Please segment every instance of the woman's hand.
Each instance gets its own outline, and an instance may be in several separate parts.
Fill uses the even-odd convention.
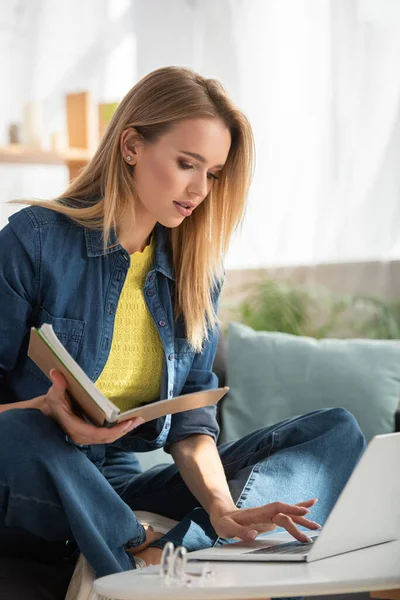
[[[100,444],[111,443],[124,435],[144,422],[142,418],[136,418],[117,424],[111,428],[103,427],[99,427],[88,423],[74,412],[71,401],[66,390],[66,381],[62,374],[54,369],[50,371],[50,377],[53,384],[49,390],[45,395],[36,398],[36,405],[44,414],[54,419],[61,428],[66,432],[73,442],[80,445]]]
[[[259,534],[271,531],[278,527],[284,527],[293,537],[302,542],[310,542],[311,540],[306,534],[298,529],[297,525],[304,526],[312,530],[316,530],[321,527],[319,524],[309,520],[304,516],[310,513],[309,509],[317,502],[316,498],[292,505],[281,502],[275,502],[254,508],[230,510],[226,512],[220,512],[215,515],[210,514],[210,520],[216,532],[220,537],[227,538],[238,538],[245,541],[253,540]]]

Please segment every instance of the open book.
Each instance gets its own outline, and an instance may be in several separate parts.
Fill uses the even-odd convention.
[[[71,356],[57,337],[51,325],[44,324],[38,329],[32,326],[28,351],[28,356],[33,360],[46,376],[50,378],[50,370],[55,369],[63,374],[67,382],[67,390],[69,394],[78,404],[87,417],[95,424],[101,426],[108,426],[135,417],[142,417],[146,422],[163,416],[215,404],[228,392],[228,387],[212,389],[197,392],[142,405],[138,407],[121,413],[119,408],[101,393],[81,368]]]

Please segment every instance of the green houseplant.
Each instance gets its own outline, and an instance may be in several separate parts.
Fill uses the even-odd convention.
[[[400,301],[385,301],[377,297],[365,295],[346,295],[338,296],[331,293],[324,288],[298,286],[267,279],[248,285],[239,287],[237,291],[241,292],[246,291],[246,296],[236,305],[232,304],[226,307],[232,319],[248,325],[256,330],[277,331],[298,335],[314,337],[318,339],[326,337],[365,337],[379,339],[400,339]]]

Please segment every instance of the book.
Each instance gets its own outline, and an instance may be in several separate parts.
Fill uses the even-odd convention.
[[[116,423],[136,417],[142,417],[146,422],[166,415],[216,404],[228,392],[229,387],[210,389],[147,403],[123,412],[109,399],[103,395],[69,353],[58,338],[50,324],[44,324],[39,328],[31,327],[28,355],[50,380],[50,369],[55,369],[61,373],[67,381],[67,391],[70,396],[79,406],[88,419],[98,426],[111,426]]]

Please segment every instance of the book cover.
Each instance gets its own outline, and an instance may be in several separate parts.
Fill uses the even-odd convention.
[[[57,337],[51,325],[45,324],[38,329],[32,326],[28,351],[28,355],[50,380],[50,369],[55,369],[63,375],[67,382],[67,390],[72,399],[77,402],[81,409],[92,422],[99,426],[110,426],[115,423],[135,417],[142,417],[146,422],[163,416],[215,404],[229,391],[228,387],[205,390],[168,399],[148,403],[121,413],[119,408],[101,393],[82,369],[71,356]]]

